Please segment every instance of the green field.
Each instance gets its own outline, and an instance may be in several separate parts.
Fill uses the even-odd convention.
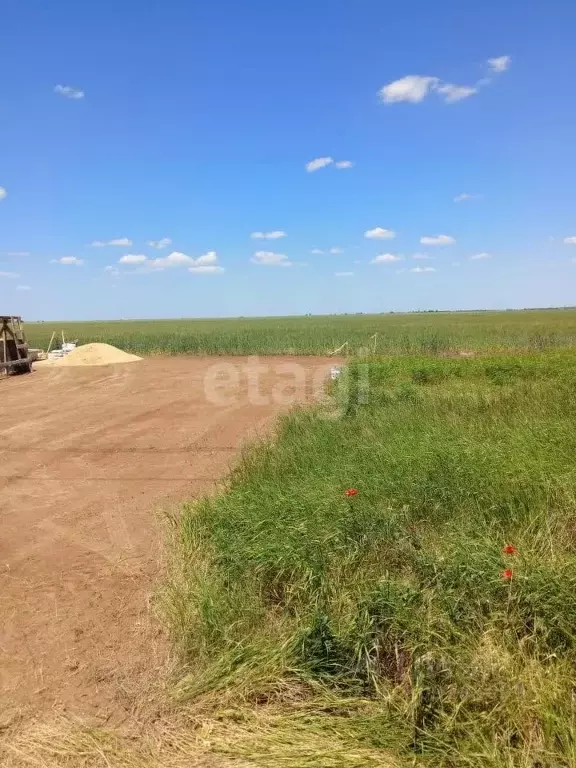
[[[326,418],[325,406],[295,412],[283,419],[275,439],[248,452],[222,495],[189,505],[176,525],[178,544],[166,601],[170,624],[187,669],[177,688],[179,697],[201,707],[218,701],[218,721],[226,724],[212,732],[213,751],[245,758],[260,766],[369,768],[379,766],[566,768],[576,765],[575,683],[576,675],[576,353],[564,351],[458,359],[406,356],[350,364],[347,395],[342,388],[333,394],[342,400],[340,418]],[[368,392],[359,386],[368,373]],[[359,492],[347,498],[348,487]]]
[[[67,340],[78,339],[81,343],[105,342],[137,354],[325,354],[348,342],[350,351],[355,353],[374,348],[373,334],[377,333],[376,348],[377,353],[429,353],[472,350],[536,350],[576,345],[576,309],[561,310],[536,310],[505,312],[433,313],[315,316],[272,318],[152,320],[69,323],[52,322],[27,324],[26,329],[30,345],[47,349],[52,332],[64,330]]]
[[[54,327],[81,341],[105,341],[137,353],[209,353],[220,354],[325,353],[348,341],[353,356],[325,402],[286,414],[269,440],[249,449],[218,494],[186,505],[172,517],[172,562],[158,598],[159,610],[172,638],[176,659],[168,688],[171,716],[145,738],[74,726],[24,737],[16,748],[35,765],[135,768],[181,768],[188,765],[316,768],[574,768],[576,756],[576,310],[515,312],[160,321],[28,325],[31,342],[45,347]],[[373,334],[378,333],[376,355],[368,355]]]

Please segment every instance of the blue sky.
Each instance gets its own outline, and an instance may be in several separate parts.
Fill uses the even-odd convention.
[[[566,2],[431,2],[389,3],[364,0],[193,3],[176,0],[147,4],[126,0],[93,2],[22,0],[4,5],[0,37],[4,63],[0,99],[0,308],[33,319],[256,315],[430,309],[571,305],[576,303],[576,161],[574,84],[576,5]],[[327,157],[324,166],[307,171],[307,163]],[[447,244],[419,242],[444,234]]]

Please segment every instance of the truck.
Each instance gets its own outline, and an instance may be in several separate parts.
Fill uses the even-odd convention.
[[[32,361],[25,335],[23,322],[21,316],[6,315],[8,316],[0,316],[0,375],[20,374],[32,372]]]

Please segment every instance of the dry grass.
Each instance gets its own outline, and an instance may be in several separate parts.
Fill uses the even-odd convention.
[[[0,743],[2,768],[172,768],[246,768],[257,766],[261,768],[377,768],[398,768],[405,765],[382,751],[358,744],[356,729],[342,717],[330,716],[330,699],[298,701],[257,706],[225,706],[209,697],[193,706],[185,706],[171,716],[136,728],[133,723],[131,733],[119,733],[100,728],[90,728],[73,721],[60,719],[50,723],[30,724],[5,734]],[[345,705],[350,714],[376,717],[373,702],[346,700]],[[334,701],[332,706],[342,708],[343,701]]]

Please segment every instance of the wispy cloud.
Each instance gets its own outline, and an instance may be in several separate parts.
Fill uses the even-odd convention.
[[[0,278],[14,279],[19,277],[20,275],[17,273],[9,271],[0,271]]]
[[[128,247],[133,245],[132,239],[124,238],[116,238],[106,241],[93,241],[91,244],[92,247],[100,247],[115,246]]]
[[[274,240],[283,238],[287,236],[287,232],[279,230],[267,232],[252,232],[250,236],[252,239],[269,240]]]
[[[147,261],[147,257],[142,254],[126,254],[119,259],[119,263],[124,264],[140,264]]]
[[[291,266],[292,263],[285,254],[278,253],[270,251],[256,251],[251,259],[252,263],[267,266],[277,266],[286,267]]]
[[[486,86],[491,82],[490,78],[482,78],[473,85],[462,85],[444,81],[435,76],[423,75],[407,75],[383,86],[378,93],[380,100],[387,105],[400,102],[420,103],[431,94],[435,93],[442,97],[446,104],[452,104],[475,95],[481,86]],[[511,56],[502,56],[488,59],[487,63],[492,72],[499,73],[509,68],[511,60]]]
[[[435,258],[425,253],[423,253],[417,252],[412,255],[412,258],[416,260],[432,260]]]
[[[510,68],[511,60],[511,55],[505,55],[498,57],[490,58],[486,61],[489,67],[494,73],[500,73],[505,71]]]
[[[576,236],[567,236],[569,237],[565,237],[563,241],[566,244],[576,244]]]
[[[430,76],[408,75],[407,76],[391,82],[380,89],[379,94],[381,101],[388,104],[405,101],[412,103],[419,103],[427,96],[432,88],[439,83],[438,78]]]
[[[76,266],[83,265],[84,261],[74,256],[64,256],[58,259],[52,259],[50,263],[57,263],[65,265],[78,265]]]
[[[337,272],[335,273],[335,277],[341,278],[350,277],[354,276],[354,272],[350,271],[348,272]]]
[[[156,241],[147,241],[147,246],[157,249],[164,249],[172,244],[171,238],[166,237]]]
[[[400,102],[421,103],[431,92],[436,92],[443,96],[445,103],[454,103],[477,93],[477,87],[459,85],[441,82],[439,78],[432,76],[409,75],[385,85],[379,92],[379,96],[382,102],[388,104]]]
[[[30,256],[30,252],[22,251],[11,251],[7,253],[8,258],[9,257],[19,258],[22,257],[26,257]]]
[[[104,271],[106,271],[111,277],[115,278],[119,277],[121,273],[120,270],[115,266],[109,265],[104,267]]]
[[[327,156],[329,157],[322,157],[316,158],[308,162],[305,167],[307,172],[314,172],[318,170],[334,163],[334,158]]]
[[[393,239],[396,235],[395,231],[387,229],[381,227],[378,227],[368,230],[364,233],[364,237],[368,239]]]
[[[447,83],[437,86],[436,91],[446,97],[444,100],[448,104],[456,102],[469,97],[477,93],[477,88],[473,86],[461,86]]]
[[[54,92],[66,98],[74,100],[78,100],[83,99],[85,95],[83,90],[71,86],[65,85],[56,85],[54,88]]]
[[[473,194],[469,193],[460,193],[453,198],[454,202],[458,203],[478,198],[478,195]]]
[[[333,247],[328,249],[323,249],[315,248],[311,250],[311,254],[316,255],[330,254],[331,255],[339,255],[345,252],[343,248],[337,247]]]
[[[7,195],[7,191],[4,187],[0,187],[0,200],[3,200]]]
[[[27,285],[17,285],[16,288],[16,290],[21,291],[28,291],[32,290],[31,286]]]
[[[389,253],[378,254],[374,259],[372,259],[370,263],[375,264],[392,263],[400,261],[404,258],[403,257],[395,254]]]
[[[410,272],[415,273],[429,273],[436,272],[436,269],[432,267],[422,267],[418,266],[410,269]]]
[[[345,169],[349,169],[353,167],[354,163],[349,160],[340,160],[336,161],[330,156],[314,158],[313,160],[307,163],[305,167],[307,172],[314,172],[333,164],[335,168],[340,170]]]
[[[491,259],[492,257],[491,253],[482,252],[473,255],[469,257],[469,260],[482,260]]]
[[[456,242],[454,237],[443,234],[432,236],[423,236],[420,238],[420,242],[422,245],[435,246],[441,246],[454,244]]]

